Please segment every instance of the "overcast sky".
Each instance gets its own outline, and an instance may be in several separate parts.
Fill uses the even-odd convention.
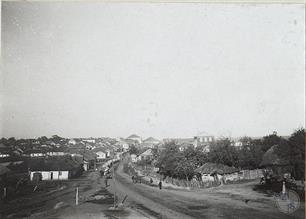
[[[217,136],[221,135],[232,136],[261,136],[277,131],[281,135],[288,135],[295,129],[304,125],[304,75],[305,47],[304,43],[305,5],[252,5],[192,4],[109,3],[85,2],[64,3],[13,2],[2,2],[2,45],[3,81],[2,136],[28,137],[49,136],[56,134],[64,137],[121,136],[126,137],[133,132],[144,137],[192,137],[200,132],[204,132]]]

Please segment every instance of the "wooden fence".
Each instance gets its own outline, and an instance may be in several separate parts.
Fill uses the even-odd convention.
[[[130,174],[131,172],[140,174],[154,179],[158,181],[161,180],[165,183],[167,184],[171,184],[178,187],[183,187],[192,189],[203,188],[208,188],[217,186],[221,184],[221,182],[217,182],[210,180],[200,181],[195,179],[195,178],[189,181],[188,180],[178,179],[171,177],[168,176],[166,177],[160,174],[153,172],[151,169],[147,168],[137,168],[137,170],[134,166],[134,171],[129,170]],[[256,169],[254,170],[242,170],[238,173],[230,174],[225,175],[225,182],[226,184],[237,183],[244,181],[258,179],[262,177],[263,177],[262,169]]]

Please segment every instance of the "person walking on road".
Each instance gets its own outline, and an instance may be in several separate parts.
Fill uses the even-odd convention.
[[[159,189],[161,190],[162,188],[162,182],[160,181],[158,185],[159,185]]]
[[[105,184],[105,187],[109,186],[108,185],[108,180],[106,175],[104,180]]]

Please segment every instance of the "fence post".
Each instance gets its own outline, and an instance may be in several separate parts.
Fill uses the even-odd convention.
[[[78,187],[76,187],[76,205],[78,205]]]

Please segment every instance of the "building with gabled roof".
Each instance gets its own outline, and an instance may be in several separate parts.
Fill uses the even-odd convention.
[[[94,152],[97,156],[97,160],[102,160],[107,158],[107,153],[104,148],[96,148],[90,151]]]
[[[69,156],[65,156],[63,157],[52,158],[38,159],[32,160],[29,162],[29,166],[30,180],[66,180],[73,177],[81,174],[83,170],[82,167],[81,163],[80,163],[75,160],[74,160]]]
[[[149,137],[143,141],[141,145],[142,147],[146,147],[153,148],[154,146],[159,144],[160,142],[159,140],[152,137]]]
[[[128,139],[133,140],[138,142],[139,144],[142,143],[142,138],[139,136],[135,134],[133,134],[131,135],[125,139]]]

